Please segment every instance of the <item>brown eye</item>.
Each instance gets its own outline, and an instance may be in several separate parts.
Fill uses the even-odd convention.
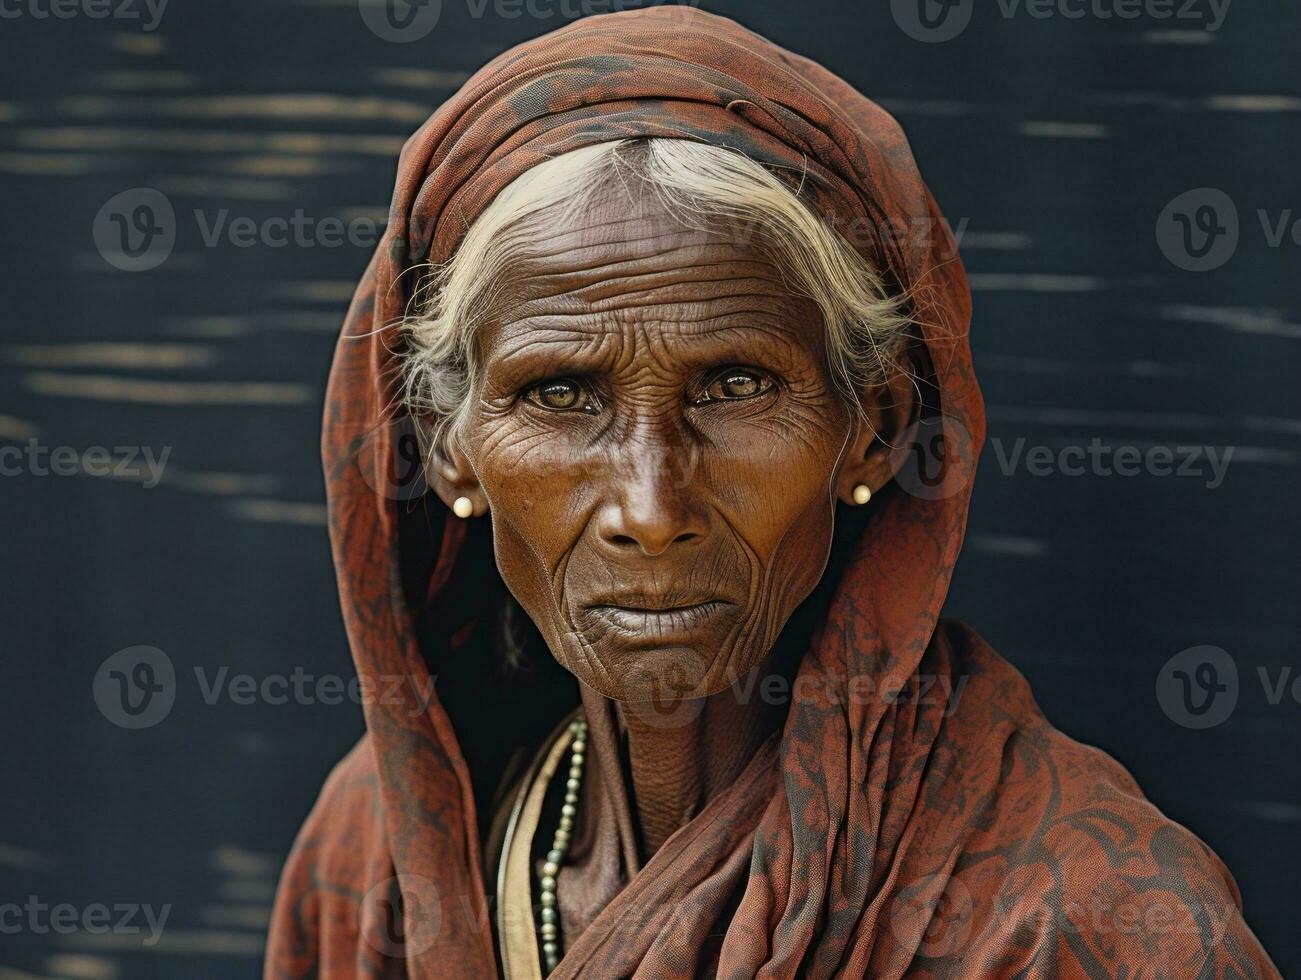
[[[771,381],[756,371],[740,368],[730,368],[715,376],[706,388],[704,398],[700,401],[735,400],[751,398],[764,393],[771,388]]]
[[[583,390],[576,382],[568,379],[553,379],[534,386],[528,393],[530,400],[541,407],[556,411],[564,411],[587,407]]]

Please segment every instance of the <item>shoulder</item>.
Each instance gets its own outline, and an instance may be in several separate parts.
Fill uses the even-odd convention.
[[[367,734],[330,772],[286,859],[277,890],[268,938],[265,977],[345,976],[357,964],[363,900],[370,889],[393,875],[384,836],[378,779],[371,742]]]
[[[344,856],[339,849],[345,844],[354,851],[359,840],[371,836],[371,828],[382,825],[379,782],[370,735],[366,734],[333,768],[327,777],[318,796],[295,841],[289,859],[311,857],[316,865],[329,870]]]
[[[1242,918],[1240,893],[1229,871],[1208,845],[1149,802],[1129,772],[1108,754],[1064,735],[1043,718],[1022,676],[962,624],[945,623],[936,640],[951,651],[942,661],[969,683],[941,741],[952,745],[956,767],[982,772],[980,804],[970,806],[957,887],[971,901],[972,927],[1002,939],[992,947],[1019,951],[1024,967],[1045,960],[1062,972],[1092,976],[1128,975],[1146,970],[1156,975],[1270,977],[1279,975]]]

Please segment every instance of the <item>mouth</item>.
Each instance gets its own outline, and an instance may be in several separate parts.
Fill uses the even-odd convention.
[[[629,599],[637,605],[612,602],[603,602],[586,606],[584,612],[588,616],[620,633],[660,641],[694,634],[732,607],[733,603],[720,599],[710,599],[694,603],[672,604],[646,603]]]

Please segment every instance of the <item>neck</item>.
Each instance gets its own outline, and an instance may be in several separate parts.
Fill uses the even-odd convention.
[[[747,684],[738,684],[710,697],[657,706],[646,702],[617,704],[617,711],[625,733],[627,765],[643,857],[648,859],[678,829],[700,812],[715,796],[733,783],[759,747],[780,724],[781,713]],[[737,689],[752,694],[742,702]]]
[[[763,697],[763,679],[776,673],[791,675],[798,663],[786,654],[774,651],[762,664],[724,690],[704,698],[659,702],[621,702],[607,699],[585,687],[583,691],[589,718],[608,717],[617,729],[596,737],[610,746],[619,745],[617,767],[637,843],[639,865],[647,861],[674,832],[691,820],[715,797],[734,782],[765,740],[782,726],[788,708],[784,701]],[[607,723],[595,726],[605,730]]]

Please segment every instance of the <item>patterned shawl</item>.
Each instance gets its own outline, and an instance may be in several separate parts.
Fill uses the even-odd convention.
[[[445,260],[494,195],[531,165],[601,140],[656,136],[726,145],[799,180],[802,195],[899,288],[909,290],[933,368],[934,439],[916,438],[916,470],[873,500],[842,563],[828,569],[829,599],[804,654],[784,729],[764,744],[735,783],[669,839],[570,946],[556,980],[938,976],[1249,977],[1278,975],[1241,917],[1239,891],[1207,845],[1160,813],[1112,758],[1064,737],[1043,719],[1023,678],[966,627],[938,619],[960,544],[985,420],[967,341],[970,294],[953,242],[894,118],[831,73],[724,18],[681,6],[588,17],[504,53],[476,73],[404,146],[386,234],[355,294],[338,344],[325,402],[323,453],[338,587],[364,699],[368,735],[331,775],[287,862],[276,901],[266,962],[267,978],[401,977],[478,980],[497,976],[471,772],[446,706],[430,690],[430,657],[413,624],[419,616],[442,624],[443,656],[472,656],[481,625],[447,597],[468,576],[493,573],[481,540],[429,493],[416,501],[393,487],[393,464],[411,445],[392,415],[399,339],[392,327],[409,302],[416,263]]]

